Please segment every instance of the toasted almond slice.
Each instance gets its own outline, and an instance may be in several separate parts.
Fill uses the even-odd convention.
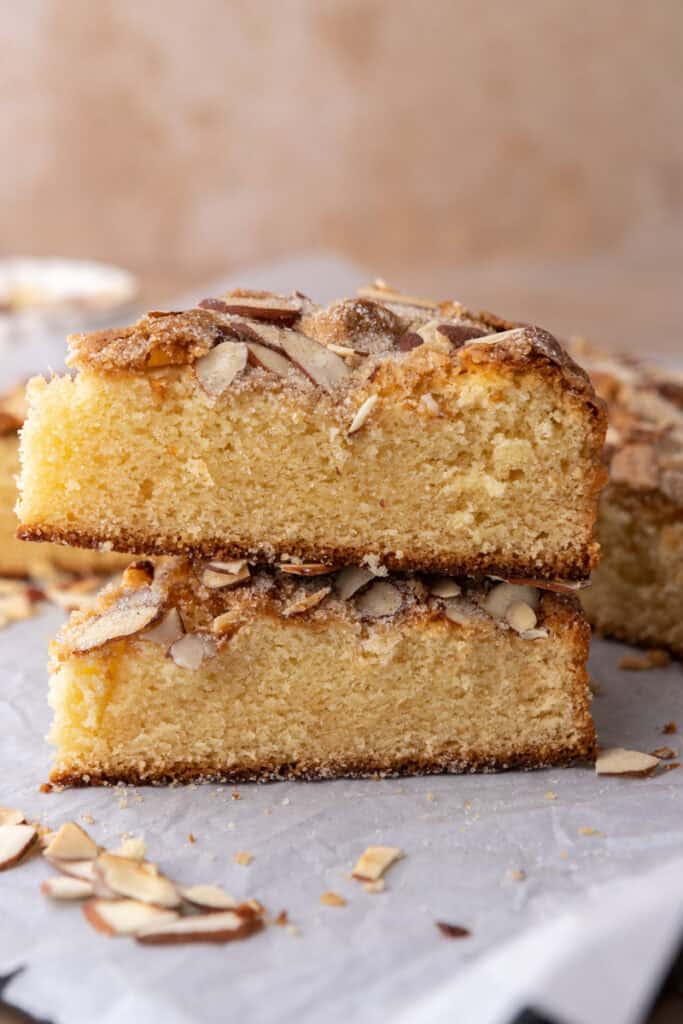
[[[595,770],[597,775],[648,775],[659,763],[659,758],[649,754],[622,748],[609,748],[599,752],[596,761]]]
[[[403,602],[403,598],[399,590],[391,583],[384,581],[380,581],[375,583],[367,590],[356,598],[356,607],[361,616],[369,618],[375,618],[391,616],[401,609]]]
[[[493,618],[503,619],[509,607],[516,602],[524,602],[533,609],[538,608],[539,598],[538,591],[533,587],[515,585],[504,582],[496,585],[491,589],[483,602],[483,607]]]
[[[69,877],[75,878],[93,884],[95,880],[95,873],[94,869],[95,861],[90,859],[77,861],[63,860],[57,858],[49,857],[44,853],[48,862],[54,868]]]
[[[308,593],[303,596],[293,601],[284,608],[282,614],[286,617],[303,613],[315,607],[322,602],[325,597],[328,596],[332,589],[330,585]]]
[[[351,371],[342,358],[315,340],[293,331],[286,331],[282,340],[282,345],[286,354],[302,371],[307,376],[317,385],[327,391],[331,391],[347,377]]]
[[[148,641],[160,644],[168,648],[178,639],[184,634],[184,627],[180,613],[177,608],[173,607],[161,617],[161,619],[142,633],[140,638]]]
[[[245,914],[231,910],[221,912],[201,914],[187,917],[163,924],[153,924],[136,934],[137,941],[143,944],[172,944],[202,942],[221,943],[246,938],[263,928],[263,922],[260,916],[253,913]]]
[[[24,857],[36,840],[37,836],[37,829],[29,824],[16,824],[0,825],[0,871],[13,867]]]
[[[129,837],[124,840],[119,848],[111,851],[114,855],[136,861],[144,861],[146,853],[146,842],[140,837]]]
[[[347,600],[374,578],[373,573],[362,567],[350,566],[341,570],[336,577],[334,585],[336,592],[341,600]]]
[[[205,658],[212,657],[216,652],[216,643],[213,638],[203,634],[195,634],[189,633],[174,642],[169,651],[170,656],[178,667],[192,671],[198,669]]]
[[[132,899],[105,900],[98,897],[87,901],[82,908],[86,920],[98,931],[111,936],[126,936],[135,935],[144,928],[154,925],[158,926],[177,920],[178,914],[174,911],[166,910]]]
[[[360,297],[367,298],[389,305],[406,306],[419,309],[436,309],[438,304],[426,299],[403,295],[383,283],[378,281],[371,286],[360,288],[357,293]]]
[[[231,636],[237,632],[244,621],[243,613],[237,609],[232,608],[222,614],[217,616],[212,620],[211,627],[212,633],[219,637],[227,637]]]
[[[354,433],[362,427],[370,415],[378,400],[378,396],[374,394],[368,397],[361,405],[356,412],[349,427],[348,432],[349,435]]]
[[[14,809],[4,807],[0,807],[0,826],[9,825],[25,824],[26,820],[25,815],[21,811]]]
[[[509,605],[505,612],[505,619],[514,630],[520,633],[530,631],[536,627],[537,619],[536,614],[532,607],[524,601],[516,600]]]
[[[241,316],[251,319],[285,325],[291,325],[299,318],[303,304],[302,300],[296,296],[286,297],[268,293],[245,293],[232,295],[221,298],[211,298],[203,300],[198,304],[200,308],[210,309],[229,314]]]
[[[109,853],[103,853],[96,862],[95,873],[114,894],[166,908],[172,908],[179,905],[181,898],[176,886],[165,876],[157,872],[153,866]]]
[[[222,341],[195,363],[195,370],[198,381],[205,392],[212,397],[217,398],[224,394],[229,388],[239,373],[246,367],[248,352],[247,346],[242,342]]]
[[[112,640],[138,633],[153,622],[159,613],[159,605],[150,592],[144,593],[140,590],[133,598],[123,599],[110,607],[103,615],[88,619],[78,625],[71,628],[71,646],[74,651],[83,653],[95,649]]]
[[[74,822],[67,822],[59,828],[44,851],[44,856],[52,860],[75,861],[93,860],[98,854],[98,847],[86,831]]]
[[[269,346],[260,344],[255,342],[248,342],[247,346],[249,353],[249,360],[250,364],[254,365],[273,372],[282,377],[286,377],[293,368],[292,362],[284,355]]]
[[[64,876],[58,876],[43,881],[40,887],[42,893],[52,899],[59,901],[69,901],[87,898],[93,896],[93,887],[91,883],[76,878]]]
[[[207,567],[216,572],[225,574],[231,576],[240,575],[245,569],[249,570],[248,562],[244,559],[239,560],[225,561],[213,560],[207,563]]]
[[[445,599],[459,596],[463,592],[461,587],[452,577],[440,577],[433,580],[429,587],[429,593],[435,596],[440,597]]]
[[[327,575],[335,571],[334,566],[328,564],[316,563],[304,563],[300,564],[288,563],[280,563],[278,566],[281,572],[290,575],[310,577],[312,576]]]
[[[210,589],[222,589],[234,587],[250,578],[251,573],[248,565],[245,563],[240,571],[231,575],[222,569],[215,569],[212,565],[208,565],[202,572],[201,581],[203,585]]]
[[[370,882],[378,880],[394,862],[404,857],[403,851],[399,848],[380,846],[368,846],[357,862],[352,873],[352,878],[365,882]]]
[[[233,897],[217,885],[204,885],[201,884],[187,887],[180,887],[180,893],[185,900],[195,906],[207,910],[221,911],[235,908],[237,904]]]
[[[539,590],[546,590],[561,593],[575,593],[591,586],[591,580],[587,579],[576,581],[551,581],[532,578],[520,578],[510,577],[506,582],[516,585],[526,585]]]
[[[330,342],[327,346],[328,349],[338,355],[344,358],[353,357],[359,355],[364,354],[353,348],[346,346],[338,345]]]

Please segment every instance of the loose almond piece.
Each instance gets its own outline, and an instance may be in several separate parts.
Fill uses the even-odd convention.
[[[282,345],[287,356],[317,385],[327,391],[331,391],[349,375],[351,371],[342,358],[318,342],[294,331],[286,331],[283,336]]]
[[[75,878],[63,876],[59,876],[43,881],[40,888],[43,894],[57,901],[69,901],[87,898],[93,896],[93,887],[91,883]]]
[[[224,341],[215,346],[207,355],[201,357],[195,364],[195,371],[200,384],[204,391],[212,397],[217,398],[224,394],[229,388],[237,376],[247,365],[248,348],[243,342]]]
[[[361,567],[351,566],[341,570],[336,577],[334,585],[336,592],[341,600],[347,600],[374,578],[372,573],[368,570]]]
[[[294,615],[301,614],[315,607],[323,601],[326,596],[328,596],[332,588],[329,586],[323,587],[316,591],[308,593],[301,597],[293,601],[284,608],[282,613],[284,617],[289,617]]]
[[[244,563],[242,568],[237,573],[229,573],[220,568],[214,567],[222,563],[211,563],[202,571],[201,581],[208,589],[222,589],[231,588],[249,579],[251,574],[248,564]]]
[[[119,848],[111,851],[114,855],[137,861],[143,861],[146,854],[146,842],[140,837],[129,837],[124,840]]]
[[[0,807],[0,826],[9,825],[25,824],[26,822],[25,816],[22,811],[4,807]]]
[[[374,394],[366,399],[357,410],[348,429],[348,435],[352,434],[359,430],[365,423],[378,401],[378,396]]]
[[[381,581],[374,584],[356,599],[356,608],[363,617],[374,618],[391,616],[400,610],[403,600],[401,593],[392,583]]]
[[[82,908],[86,920],[98,931],[111,936],[129,936],[153,925],[157,926],[175,921],[178,916],[175,911],[163,910],[149,904],[131,899],[104,900],[95,898],[87,901]]]
[[[429,591],[432,595],[443,598],[450,598],[460,596],[462,589],[459,584],[453,579],[449,577],[442,577],[433,580],[429,587]]]
[[[518,586],[504,582],[497,584],[490,590],[483,603],[484,609],[494,618],[502,619],[511,605],[516,602],[524,602],[533,609],[538,608],[539,592],[534,588],[526,586]]]
[[[165,908],[174,908],[180,904],[181,898],[176,886],[165,876],[159,873],[148,864],[138,862],[106,852],[98,858],[95,867],[95,873],[109,890],[118,895]]]
[[[659,763],[659,759],[655,756],[637,751],[620,748],[610,748],[599,752],[596,761],[595,769],[597,775],[648,775]]]
[[[11,868],[17,864],[29,850],[37,838],[37,829],[27,824],[7,824],[0,826],[0,871]]]
[[[253,912],[240,914],[241,907],[237,912],[233,910],[189,916],[169,923],[157,925],[153,924],[136,934],[137,941],[143,944],[173,944],[202,942],[221,943],[246,938],[263,928],[263,922],[260,916]]]
[[[75,861],[83,861],[92,860],[98,856],[98,847],[88,834],[77,824],[73,822],[67,822],[58,830],[44,851],[44,856],[52,860]]]
[[[334,571],[334,566],[328,564],[318,563],[280,563],[278,567],[283,574],[308,577],[329,574]]]
[[[72,861],[49,857],[44,853],[48,862],[54,868],[69,877],[77,879],[93,884],[95,881],[94,860],[90,860]]]
[[[177,666],[186,670],[195,671],[200,667],[205,657],[212,657],[216,652],[216,645],[213,638],[198,634],[186,634],[174,643],[169,650],[169,654]]]
[[[390,865],[405,856],[400,848],[380,846],[369,846],[360,857],[353,870],[352,877],[363,882],[371,882],[381,878]]]
[[[219,911],[233,909],[238,905],[233,897],[224,891],[220,886],[214,885],[198,885],[180,888],[180,893],[185,900],[195,906],[207,910]]]
[[[269,322],[284,325],[291,325],[297,320],[301,313],[302,307],[302,300],[296,297],[285,297],[267,293],[263,294],[246,294],[231,295],[218,299],[206,299],[199,303],[200,308],[210,309],[233,315],[237,315],[256,320]]]
[[[164,614],[160,620],[141,634],[141,639],[160,644],[168,648],[178,639],[184,634],[184,629],[182,619],[178,610],[174,607]]]

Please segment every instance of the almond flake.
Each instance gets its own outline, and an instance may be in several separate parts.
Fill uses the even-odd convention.
[[[71,646],[74,651],[83,653],[97,648],[112,640],[132,635],[141,631],[155,620],[159,612],[159,604],[152,600],[151,594],[144,594],[145,600],[123,599],[115,604],[100,616],[88,619],[70,629]]]
[[[25,815],[21,811],[4,807],[0,807],[0,826],[24,824],[26,823]]]
[[[536,614],[532,607],[524,601],[516,600],[511,603],[507,608],[505,612],[505,619],[508,623],[516,632],[523,633],[533,630],[536,626],[537,620]]]
[[[179,668],[195,671],[200,667],[204,659],[212,657],[216,652],[216,644],[213,638],[203,634],[195,634],[189,633],[174,642],[169,651],[169,655]]]
[[[286,377],[293,368],[292,362],[284,355],[269,346],[260,344],[255,342],[248,342],[247,346],[249,354],[249,363],[263,369],[269,370],[282,377]]]
[[[46,857],[51,866],[65,875],[94,885],[95,879],[94,860],[89,859],[76,861],[62,860],[58,858]]]
[[[354,357],[359,354],[355,349],[345,346],[329,343],[327,346],[328,349],[338,355],[344,358]]]
[[[435,596],[443,598],[450,598],[459,596],[462,592],[461,586],[453,579],[449,577],[441,577],[432,581],[429,586],[429,593]]]
[[[622,748],[609,748],[598,753],[595,766],[596,775],[648,775],[659,763],[658,757],[649,754]]]
[[[164,614],[160,620],[141,634],[140,639],[160,644],[168,648],[178,639],[184,635],[184,628],[181,616],[177,608],[174,607]]]
[[[135,935],[144,928],[174,921],[178,916],[176,912],[157,908],[148,904],[131,899],[109,900],[95,898],[87,901],[82,908],[86,920],[98,931],[111,936],[122,935],[126,936]]]
[[[239,373],[246,367],[248,351],[247,347],[243,342],[223,341],[218,344],[208,353],[197,361],[195,365],[195,371],[199,382],[204,391],[211,397],[218,398],[227,391]]]
[[[343,907],[347,905],[347,900],[340,895],[332,891],[327,891],[320,895],[320,902],[322,905],[336,907]]]
[[[93,887],[91,883],[75,878],[64,876],[50,878],[42,882],[40,888],[42,893],[54,900],[61,901],[69,901],[87,898],[93,896]]]
[[[299,564],[291,563],[281,563],[277,566],[283,574],[308,577],[323,575],[327,575],[335,571],[332,565],[320,563],[303,563]]]
[[[104,853],[96,860],[95,873],[103,882],[106,887],[118,896],[124,897],[166,908],[176,908],[182,900],[175,885],[165,876],[157,872],[153,866],[108,853]]]
[[[495,585],[489,592],[483,602],[483,607],[493,618],[503,619],[509,607],[515,602],[524,602],[533,609],[537,609],[539,598],[538,591],[534,588],[526,586],[519,586],[504,582]]]
[[[199,303],[199,307],[251,319],[285,325],[291,325],[300,317],[303,303],[299,297],[285,297],[267,293],[253,293],[245,292],[214,299],[210,298],[203,300]]]
[[[393,615],[401,609],[403,602],[403,598],[399,590],[391,583],[384,581],[378,581],[356,599],[356,607],[361,616],[371,618],[387,617]]]
[[[218,885],[200,885],[179,888],[180,892],[185,900],[193,905],[206,910],[224,910],[233,909],[236,905],[236,901]]]
[[[27,824],[8,824],[0,826],[0,871],[13,867],[24,857],[36,840],[37,836],[36,828]]]
[[[242,613],[233,608],[220,615],[216,616],[212,621],[211,626],[212,633],[219,637],[231,636],[238,631],[243,621]]]
[[[329,595],[332,589],[331,586],[323,587],[316,591],[310,592],[299,598],[294,600],[284,608],[282,613],[284,617],[288,617],[303,613],[315,607],[321,603],[325,597]]]
[[[75,861],[93,860],[99,854],[97,845],[86,832],[76,822],[67,822],[59,828],[44,851],[44,856],[52,860]]]
[[[437,308],[437,303],[420,298],[404,295],[387,286],[382,282],[377,281],[373,286],[369,286],[358,289],[357,294],[361,297],[371,299],[381,303],[390,305],[407,306],[412,308],[429,310]]]
[[[348,434],[352,434],[359,430],[364,424],[378,401],[378,396],[374,394],[366,399],[357,410],[349,427]]]
[[[291,331],[286,331],[282,340],[282,346],[286,354],[305,375],[317,385],[327,391],[331,391],[347,377],[351,372],[343,359],[318,342],[301,334]]]
[[[210,589],[219,589],[232,588],[245,581],[250,579],[251,573],[248,565],[245,561],[237,572],[231,573],[222,568],[222,564],[235,564],[233,563],[209,563],[202,573],[201,580],[202,584]]]
[[[335,578],[334,587],[337,594],[341,600],[347,600],[374,578],[373,572],[361,567],[351,566],[341,570]]]
[[[399,848],[379,846],[369,846],[360,857],[353,870],[352,877],[360,881],[371,882],[381,878],[385,871],[395,862],[404,857],[403,851]]]
[[[228,910],[221,912],[196,915],[157,925],[153,923],[136,934],[137,941],[143,944],[174,944],[198,942],[224,943],[230,941],[247,938],[263,928],[263,921],[260,915],[252,911],[243,904],[235,910]]]

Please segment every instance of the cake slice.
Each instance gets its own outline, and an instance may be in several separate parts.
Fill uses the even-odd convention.
[[[600,631],[631,643],[665,648],[682,657],[683,653],[683,375],[645,365],[633,359],[606,356],[577,341],[573,351],[588,370],[599,393],[607,402],[609,423],[606,452],[611,477],[599,504],[598,534],[601,546],[601,561],[592,578],[592,586],[583,592],[581,599],[590,621]]]
[[[0,576],[42,578],[52,575],[54,570],[79,574],[104,573],[117,571],[124,568],[131,559],[123,555],[68,547],[60,545],[27,543],[16,538],[18,521],[15,510],[17,499],[17,479],[19,472],[19,432],[25,416],[24,384],[0,396]]]
[[[150,313],[131,328],[72,336],[70,361],[77,375],[31,382],[29,415],[22,440],[20,537],[89,546],[106,542],[123,551],[274,562],[298,559],[337,566],[350,564],[509,577],[581,580],[597,561],[593,530],[598,493],[605,476],[600,460],[605,428],[605,414],[586,376],[548,332],[470,313],[455,302],[433,305],[382,289],[323,308],[302,297],[237,291],[183,313]]]
[[[590,631],[574,597],[511,584],[406,575],[378,578],[355,566],[330,575],[322,565],[250,570],[245,562],[194,565],[168,558],[154,569],[149,561],[132,564],[121,585],[104,590],[95,609],[75,614],[51,647],[50,700],[55,715],[50,738],[57,748],[52,778],[57,783],[154,782],[200,779],[253,780],[472,771],[561,765],[590,756],[595,747],[586,667]]]

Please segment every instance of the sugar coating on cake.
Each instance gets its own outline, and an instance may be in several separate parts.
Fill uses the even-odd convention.
[[[563,764],[592,755],[594,744],[586,670],[589,630],[573,597],[499,582],[407,575],[378,578],[358,566],[332,574],[319,565],[253,570],[237,562],[200,565],[171,559],[154,569],[150,563],[136,563],[125,573],[123,585],[104,591],[96,608],[75,614],[51,647],[50,701],[55,714],[51,738],[57,749],[52,779],[66,783],[141,782],[218,778],[253,779],[483,770]]]
[[[23,538],[90,545],[111,541],[118,550],[276,562],[289,558],[333,564],[381,564],[389,569],[573,579],[586,577],[598,556],[592,530],[599,491],[605,476],[599,459],[605,428],[604,411],[586,376],[548,332],[468,311],[457,303],[432,304],[373,288],[363,296],[319,307],[303,297],[237,291],[182,313],[151,313],[130,328],[76,336],[69,342],[76,376],[31,383],[31,411],[23,434],[20,515]]]

